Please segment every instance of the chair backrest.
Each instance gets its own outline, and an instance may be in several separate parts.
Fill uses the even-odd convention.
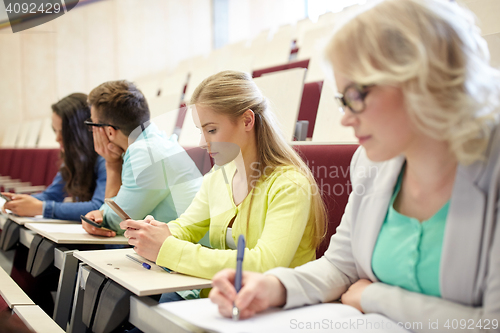
[[[295,68],[288,70],[267,74],[254,80],[257,85],[267,99],[268,98],[271,111],[274,112],[286,139],[292,141],[294,136],[295,128],[298,117],[299,109],[303,90],[305,70],[304,68]]]
[[[261,76],[265,74],[272,73],[284,70],[295,68],[303,68],[307,69],[309,64],[309,60],[308,59],[306,60],[296,61],[272,67],[262,69],[254,71],[252,75],[253,79]]]
[[[28,153],[26,149],[16,149],[14,152],[10,171],[9,176],[14,179],[20,179],[23,181],[27,181],[26,176],[22,180],[21,175],[25,175],[25,171],[27,167],[32,167],[32,162],[33,156]]]
[[[28,181],[32,183],[33,186],[46,185],[46,181],[50,158],[51,158],[53,149],[33,149],[32,154],[34,155],[34,159],[36,167],[31,168],[29,177]],[[59,152],[59,149],[54,151]]]
[[[160,96],[162,96],[174,94],[178,94],[182,95],[187,81],[188,74],[187,70],[182,72],[175,72],[168,75],[164,77],[161,81],[160,88],[160,92],[161,90]]]
[[[329,24],[324,25],[318,24],[309,28],[307,31],[303,32],[303,39],[298,51],[297,56],[297,60],[310,59],[316,55],[322,55],[323,49],[327,42],[333,31],[333,25]]]
[[[31,126],[32,125],[28,122],[23,122],[20,124],[20,128],[16,139],[15,146],[17,148],[24,148],[24,144],[27,136]]]
[[[253,65],[253,70],[258,70],[264,68],[271,67],[283,64],[288,63],[290,58],[292,39],[294,28],[290,25],[279,27],[279,30],[275,33],[270,41],[269,40],[265,42],[263,48],[254,53],[255,57]]]
[[[13,148],[16,146],[16,142],[20,129],[21,124],[19,123],[13,123],[3,128],[6,128],[3,137],[1,144],[2,148]]]
[[[350,163],[352,156],[358,147],[358,145],[313,145],[305,144],[303,145],[294,145],[294,149],[302,156],[311,170],[318,184],[319,190],[327,207],[328,215],[328,227],[327,236],[317,250],[317,257],[321,257],[328,246],[331,236],[335,233],[336,229],[339,225],[347,203],[349,194],[352,190],[352,186],[350,186]]]
[[[255,65],[256,65],[257,59],[259,53],[262,53],[270,39],[270,30],[266,30],[261,32],[256,36],[252,39],[248,50],[248,53],[254,55],[254,61],[252,64],[252,68],[253,70],[258,69]],[[270,67],[268,66],[263,66],[266,67]]]
[[[197,147],[199,144],[201,136],[200,131],[196,126],[193,120],[192,115],[193,110],[190,106],[185,113],[181,131],[179,137],[179,144],[184,147]],[[183,113],[182,111],[179,113]]]
[[[309,122],[307,134],[308,139],[312,137],[316,121],[316,118],[320,99],[323,82],[321,81],[319,82],[306,83],[304,86],[298,119],[299,121],[303,120],[307,120]]]
[[[227,70],[232,70],[244,72],[251,74],[253,68],[253,64],[255,60],[255,54],[251,53],[249,48],[246,47],[247,41],[242,41],[237,43],[231,44],[224,47],[224,51],[222,54],[214,52],[210,56],[216,63],[216,72]]]
[[[206,150],[199,147],[188,147],[184,148],[188,154],[195,163],[202,175],[204,175],[209,172],[213,165],[213,162],[208,153]]]
[[[4,148],[0,149],[0,176],[8,176],[10,171],[13,156],[14,152],[15,149],[9,148],[5,149]]]
[[[41,130],[39,137],[38,143],[37,147],[40,148],[50,149],[51,148],[59,148],[59,145],[56,141],[56,136],[52,128],[52,123],[50,118],[47,118],[42,121]]]
[[[323,85],[313,134],[312,139],[313,142],[342,143],[357,143],[358,139],[354,136],[354,132],[352,128],[342,126],[341,123],[342,114],[339,110],[339,105],[334,96],[334,92],[335,90],[331,82],[325,81]]]
[[[164,131],[169,136],[173,134],[175,129],[176,123],[178,116],[181,96],[181,92],[172,94],[159,96],[152,98],[148,101],[149,107],[151,114],[151,121],[157,125],[160,130]]]
[[[321,54],[317,54],[317,55],[312,56],[310,60],[309,61],[309,65],[305,80],[306,83],[312,82],[323,81],[325,80],[325,72],[323,56]]]
[[[47,165],[47,169],[45,177],[45,180],[43,185],[47,186],[51,184],[54,178],[59,170],[61,165],[60,154],[60,150],[58,149],[49,149]]]
[[[20,166],[20,170],[19,175],[17,178],[21,179],[23,182],[30,182],[31,180],[31,176],[33,168],[34,169],[43,168],[43,166],[38,164],[39,162],[36,158],[35,154],[36,150],[37,149],[21,149],[23,155],[24,153],[23,161],[21,165]]]
[[[201,82],[206,78],[216,73],[217,71],[216,65],[210,61],[210,58],[201,60],[199,65],[194,68],[191,72],[188,80],[187,87],[184,97],[184,102],[189,102],[194,91]]]
[[[24,147],[27,148],[33,148],[37,147],[37,143],[38,143],[42,125],[42,120],[35,120],[31,122],[30,123],[30,128],[29,132],[28,132],[24,143]]]
[[[148,102],[150,98],[152,98],[158,96],[162,79],[161,75],[156,75],[154,76],[139,78],[134,82],[139,89],[143,94]]]
[[[304,39],[305,33],[315,25],[309,18],[306,18],[301,20],[296,23],[296,28],[294,37],[296,42],[296,45],[300,48],[303,44],[305,41]]]

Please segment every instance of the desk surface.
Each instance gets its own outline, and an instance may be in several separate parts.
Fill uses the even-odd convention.
[[[9,213],[8,218],[18,224],[23,225],[27,223],[59,223],[66,224],[71,223],[73,224],[82,223],[79,221],[64,220],[58,219],[49,219],[41,217],[22,217],[10,214]]]
[[[0,294],[7,304],[11,308],[16,305],[33,305],[35,304],[6,272],[0,267]]]
[[[178,291],[196,289],[207,288],[211,287],[211,280],[203,279],[176,273],[171,274],[166,272],[158,266],[153,264],[150,270],[144,268],[139,264],[126,257],[126,254],[135,254],[134,249],[120,249],[116,250],[82,251],[74,253],[74,256],[138,296],[146,296]]]
[[[37,333],[64,333],[64,330],[56,324],[56,322],[45,313],[39,306],[35,305],[23,305],[21,306],[15,306],[14,311],[20,318],[29,328]]]
[[[90,235],[82,228],[80,224],[64,224],[42,223],[28,223],[23,226],[58,244],[128,244],[128,240],[125,236],[106,237]]]

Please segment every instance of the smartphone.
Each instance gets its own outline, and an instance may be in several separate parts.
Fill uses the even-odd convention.
[[[104,230],[113,231],[109,229],[102,226],[102,224],[97,223],[94,221],[93,221],[82,215],[81,214],[81,219],[95,227],[99,228],[103,230]]]
[[[112,199],[108,199],[105,199],[105,203],[123,220],[131,219],[131,217]]]
[[[0,193],[0,197],[4,199],[5,201],[6,199],[6,202],[12,201],[12,199],[11,198],[4,195]]]

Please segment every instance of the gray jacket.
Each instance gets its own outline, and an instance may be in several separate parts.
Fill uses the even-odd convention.
[[[421,294],[379,282],[372,270],[372,255],[379,232],[385,217],[396,182],[404,161],[402,156],[377,164],[369,160],[363,148],[357,150],[351,161],[351,180],[353,188],[340,225],[331,239],[329,247],[322,258],[293,269],[277,268],[266,272],[278,277],[287,290],[286,308],[336,300],[358,279],[368,279],[373,282],[362,294],[361,306],[366,313],[380,313],[397,322],[413,324],[412,329],[417,332],[461,332],[460,320],[466,323],[464,332],[500,332],[499,328],[493,329],[492,320],[500,321],[500,133],[498,126],[491,135],[486,159],[467,166],[458,166],[447,218],[443,243],[440,272],[440,282],[441,298]],[[433,323],[438,322],[438,330],[429,328],[429,320]],[[489,330],[484,327],[489,321]]]

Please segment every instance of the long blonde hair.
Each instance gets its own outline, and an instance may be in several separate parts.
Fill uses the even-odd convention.
[[[326,234],[327,223],[326,209],[316,182],[310,170],[304,162],[285,140],[273,115],[268,109],[268,102],[256,85],[249,74],[235,71],[224,71],[207,78],[197,87],[191,98],[191,104],[203,105],[218,113],[224,114],[235,120],[248,110],[252,110],[255,115],[255,130],[258,159],[258,176],[262,175],[259,181],[261,181],[279,166],[293,166],[306,177],[311,185],[311,206],[308,224],[312,224],[311,231],[311,245],[316,249]]]
[[[362,85],[377,84],[395,85],[402,89],[409,116],[418,129],[430,137],[448,142],[459,163],[469,164],[483,158],[492,128],[498,121],[500,89],[500,72],[489,65],[489,54],[486,43],[474,23],[472,14],[455,3],[436,0],[386,0],[376,2],[336,28],[333,37],[326,50],[326,56],[333,65],[335,71]]]

